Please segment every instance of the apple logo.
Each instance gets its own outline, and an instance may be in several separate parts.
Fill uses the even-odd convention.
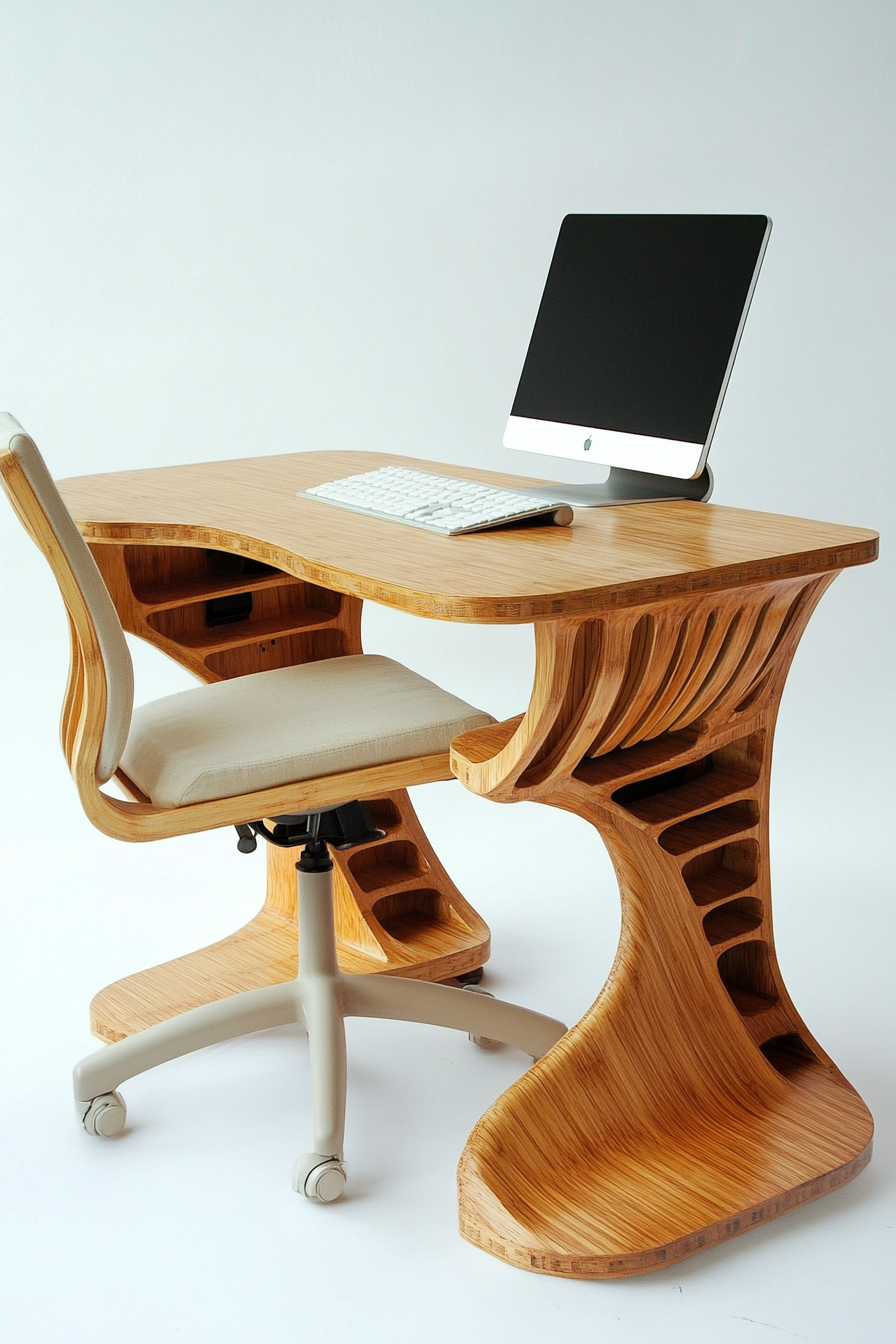
[[[592,436],[588,435],[590,436],[585,440],[583,447],[586,452],[590,450],[592,445]]]

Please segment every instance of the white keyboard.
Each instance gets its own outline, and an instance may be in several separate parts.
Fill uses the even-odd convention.
[[[491,528],[517,520],[545,515],[545,520],[564,526],[572,522],[573,512],[569,505],[558,499],[548,500],[464,479],[395,466],[391,466],[318,485],[297,493],[299,497],[317,500],[382,519],[400,522],[450,536]]]

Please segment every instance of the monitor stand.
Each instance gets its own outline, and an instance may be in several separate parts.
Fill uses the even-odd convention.
[[[565,502],[574,507],[593,507],[688,499],[703,502],[709,500],[713,487],[713,476],[708,464],[699,476],[693,479],[684,479],[612,467],[608,478],[604,483],[589,485],[559,483],[542,486],[526,486],[526,494]]]

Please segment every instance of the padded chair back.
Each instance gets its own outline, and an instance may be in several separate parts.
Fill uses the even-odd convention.
[[[116,610],[93,558],[58,491],[34,442],[11,415],[0,411],[0,478],[18,516],[52,567],[68,611],[72,634],[72,665],[61,725],[62,746],[70,766],[84,749],[96,757],[93,766],[97,785],[105,783],[116,772],[127,740],[133,705],[133,673],[130,655]]]

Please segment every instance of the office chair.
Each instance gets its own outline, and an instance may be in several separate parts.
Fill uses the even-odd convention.
[[[565,1033],[563,1023],[476,991],[388,976],[342,974],[337,966],[329,848],[348,848],[381,837],[361,799],[382,790],[449,777],[448,748],[455,735],[494,720],[404,667],[384,657],[361,654],[257,673],[177,693],[133,710],[133,675],[129,652],[110,594],[35,445],[12,416],[0,412],[0,478],[16,513],[52,567],[67,610],[71,634],[71,665],[61,722],[61,743],[85,812],[94,825],[115,839],[145,841],[235,825],[241,850],[252,849],[258,840],[302,850],[298,864],[299,964],[297,980],[245,992],[183,1013],[90,1054],[73,1070],[76,1107],[87,1132],[105,1138],[122,1132],[126,1107],[116,1088],[131,1076],[197,1049],[289,1022],[303,1023],[308,1031],[312,1072],[314,1151],[297,1159],[293,1176],[294,1190],[326,1203],[338,1198],[345,1186],[343,1142],[346,1081],[344,1017],[354,1015],[430,1023],[467,1031],[473,1040],[507,1042],[538,1059]],[[128,797],[120,800],[101,788],[114,778]]]

